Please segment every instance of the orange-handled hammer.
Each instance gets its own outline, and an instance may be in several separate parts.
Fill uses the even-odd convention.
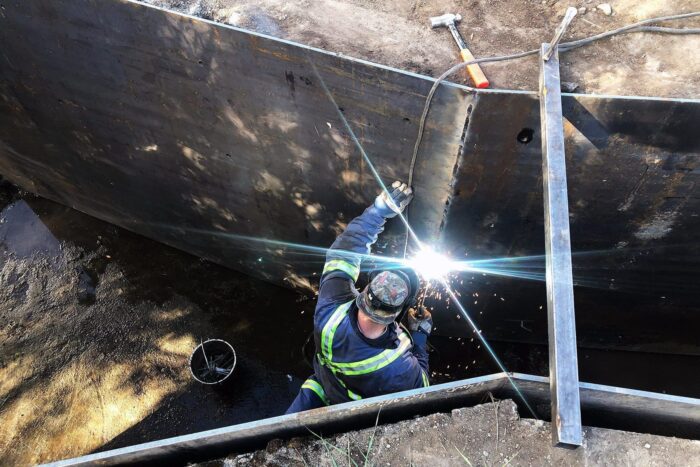
[[[463,61],[466,62],[474,60],[475,58],[467,46],[456,27],[454,23],[461,21],[461,16],[453,14],[446,14],[439,16],[430,18],[431,28],[443,27],[447,27],[450,31],[460,50],[460,54]],[[488,88],[489,82],[478,64],[467,65],[468,73],[476,88]]]

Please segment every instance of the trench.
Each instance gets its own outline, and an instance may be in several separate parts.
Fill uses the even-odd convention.
[[[2,10],[0,35],[5,41],[0,87],[0,175],[46,198],[28,194],[3,181],[0,193],[0,346],[0,464],[32,464],[281,415],[311,370],[304,350],[312,325],[314,298],[255,278],[294,278],[296,285],[315,285],[323,260],[276,247],[244,248],[232,237],[261,238],[317,247],[328,245],[344,224],[376,196],[376,183],[336,115],[348,120],[385,180],[402,177],[430,81],[423,77],[125,1],[103,2],[29,1]],[[700,101],[572,95],[563,97],[574,273],[588,274],[575,291],[581,381],[695,397],[700,394],[698,330],[698,143],[694,137]],[[437,92],[417,169],[411,220],[425,240],[440,225],[441,239],[454,257],[488,261],[494,274],[466,274],[455,289],[507,370],[537,375],[548,374],[544,282],[523,279],[531,263],[499,275],[512,258],[542,257],[543,242],[541,159],[537,97],[529,93],[498,91],[474,95],[452,84]],[[430,352],[432,384],[497,373],[498,369],[460,316],[438,299]],[[228,385],[214,388],[194,384],[187,371],[189,352],[205,338],[221,338],[233,344],[240,358]],[[324,79],[341,107],[334,109],[320,87]],[[467,109],[471,108],[468,132],[462,132]],[[456,166],[455,155],[462,146],[466,154]]]
[[[38,373],[31,378],[62,408],[58,414],[68,432],[75,430],[75,414],[82,410],[103,411],[103,415],[89,420],[86,431],[75,432],[90,449],[70,455],[85,454],[281,415],[311,370],[303,350],[312,327],[314,298],[250,277],[151,240],[3,183],[3,202],[0,217],[0,254],[6,271],[12,262],[28,262],[28,268],[41,268],[51,264],[72,270],[66,282],[34,284],[30,280],[9,276],[5,287],[23,293],[37,286],[45,287],[44,298],[28,317],[13,314],[11,297],[3,294],[2,313],[23,327],[4,328],[2,371],[8,371],[9,355],[31,356]],[[579,348],[579,370],[582,381],[688,396],[700,394],[700,380],[688,376],[698,373],[697,358],[690,356],[633,352],[621,350]],[[141,357],[155,350],[146,344],[131,352],[114,342],[127,336],[140,335],[139,341],[156,341],[170,335],[188,337],[190,343],[211,337],[227,340],[236,348],[239,360],[230,383],[221,387],[200,386],[187,375],[187,348],[156,369],[153,362]],[[497,367],[466,328],[463,335],[433,336],[430,341],[431,383],[435,384],[498,372]],[[118,397],[107,390],[98,391],[87,403],[75,404],[71,400],[84,383],[78,379],[56,391],[51,381],[61,378],[61,368],[76,362],[92,371],[95,387],[100,386],[100,372],[116,364],[127,365],[129,377],[124,382],[130,398]],[[509,371],[547,375],[547,345],[492,340],[493,348]],[[113,436],[99,435],[105,423],[114,423],[115,415],[104,414],[104,405],[116,405],[117,411],[127,410],[129,404],[137,404],[154,381],[169,381],[169,393],[134,420]],[[188,313],[180,320],[121,320],[114,314],[129,309],[166,311],[173,302]],[[69,322],[75,315],[61,313],[59,308],[68,306],[91,316],[91,325],[101,327],[111,320],[118,321],[103,334],[86,334]],[[33,320],[41,313],[43,325],[57,330],[67,326],[62,347],[56,349],[30,337],[43,331]],[[2,416],[10,416],[16,401],[32,390],[31,385],[19,386],[4,399]],[[37,426],[22,433],[28,437],[57,438],[59,433],[42,433]],[[71,300],[54,303],[55,289],[70,287]],[[56,451],[43,451],[44,460],[65,457],[65,446],[56,445]],[[67,263],[56,259],[67,252],[74,252]],[[118,294],[124,304],[112,302],[110,294]],[[94,355],[103,355],[98,366],[95,370]],[[39,425],[43,413],[33,415]]]

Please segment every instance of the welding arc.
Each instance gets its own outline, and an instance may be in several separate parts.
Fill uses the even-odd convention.
[[[166,224],[138,222],[138,224],[157,229],[175,231],[189,235],[200,235],[210,237],[218,237],[227,240],[226,247],[269,253],[273,250],[284,256],[301,256],[312,259],[306,263],[323,264],[329,249],[320,247],[258,237],[253,237],[205,229],[174,227]],[[531,255],[533,256],[505,257],[451,262],[451,270],[457,273],[468,272],[536,281],[545,281],[545,255]],[[410,261],[397,257],[358,253],[347,250],[335,250],[345,255],[359,259],[362,265],[361,270],[366,271],[378,268],[389,269],[400,269],[411,265]],[[585,269],[580,267],[574,270],[574,285],[579,287],[611,289],[612,281],[598,277],[577,274],[577,270]],[[618,253],[628,253],[645,250],[641,248],[631,248],[619,249],[610,250],[596,250],[577,252],[572,252],[573,257],[583,257],[608,256]],[[640,294],[657,295],[653,288],[631,283],[614,282],[615,290],[633,292]],[[658,278],[654,280],[655,285],[682,292],[693,290],[694,284],[662,282]],[[671,245],[679,249],[689,244]],[[132,224],[136,222],[123,220]]]

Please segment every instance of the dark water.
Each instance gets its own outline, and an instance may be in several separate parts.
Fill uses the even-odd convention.
[[[0,260],[10,251],[16,256],[29,257],[38,250],[56,254],[66,243],[88,251],[101,248],[109,252],[109,261],[116,263],[130,284],[125,293],[130,301],[164,303],[175,296],[182,297],[202,310],[195,327],[205,338],[214,337],[225,339],[233,344],[238,354],[238,365],[230,383],[220,388],[206,387],[193,382],[143,420],[102,447],[107,449],[274,416],[282,414],[311,370],[302,352],[312,326],[314,299],[243,275],[142,237],[47,200],[19,193],[6,183],[2,188],[0,203],[3,221],[0,225]],[[692,357],[594,349],[579,349],[580,379],[585,381],[696,397],[700,395],[700,359]],[[465,327],[465,337],[432,337],[431,342],[431,366],[433,383],[472,377],[499,371],[492,359]],[[547,375],[547,347],[542,345],[501,342],[492,342],[494,349],[508,370],[541,375]],[[92,289],[99,288],[105,263],[96,261],[77,277],[88,300]]]

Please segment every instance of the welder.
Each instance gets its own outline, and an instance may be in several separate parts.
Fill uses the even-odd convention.
[[[351,222],[329,249],[320,282],[319,294],[314,317],[314,335],[315,343],[314,374],[303,383],[299,393],[286,413],[292,413],[429,385],[427,339],[432,329],[432,319],[428,311],[414,304],[420,285],[416,272],[409,269],[392,269],[372,271],[368,284],[360,294],[354,287],[359,275],[362,256],[367,255],[383,229],[386,221],[402,212],[413,198],[412,188],[397,181],[375,199],[374,203]],[[407,316],[408,330],[395,321],[405,312]]]

